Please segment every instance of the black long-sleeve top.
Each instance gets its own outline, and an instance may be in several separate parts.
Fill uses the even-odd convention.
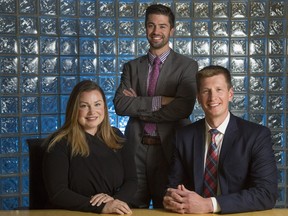
[[[111,149],[98,138],[89,134],[86,134],[87,139],[90,150],[90,154],[87,158],[79,155],[71,157],[71,148],[65,139],[62,140],[53,147],[50,152],[45,153],[43,161],[43,173],[44,181],[50,202],[48,205],[52,208],[58,208],[81,211],[101,213],[105,204],[98,206],[93,206],[89,203],[91,196],[101,193],[105,193],[115,198],[128,203],[132,200],[132,195],[136,192],[137,184],[136,171],[134,157],[130,148],[124,143],[123,148],[115,151]]]

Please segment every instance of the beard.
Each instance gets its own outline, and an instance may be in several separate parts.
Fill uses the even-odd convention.
[[[158,42],[154,42],[153,39],[154,35],[153,35],[148,37],[148,41],[151,47],[151,48],[156,49],[160,49],[164,47],[168,44],[169,40],[165,40],[167,39],[163,36],[160,37],[163,39]]]

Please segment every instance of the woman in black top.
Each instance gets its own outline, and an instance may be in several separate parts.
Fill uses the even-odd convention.
[[[79,83],[75,86],[70,96],[67,106],[65,123],[60,129],[50,136],[47,150],[44,157],[43,166],[43,173],[45,185],[48,193],[50,203],[48,204],[50,208],[58,208],[89,212],[126,214],[131,212],[129,205],[137,186],[136,172],[134,158],[131,148],[126,143],[122,133],[117,129],[110,126],[108,111],[106,100],[103,90],[94,82],[86,80]]]

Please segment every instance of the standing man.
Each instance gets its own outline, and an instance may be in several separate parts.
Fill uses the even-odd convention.
[[[196,84],[195,75],[198,70],[198,65],[196,61],[175,52],[169,47],[169,38],[173,35],[175,18],[173,13],[170,8],[160,4],[148,6],[146,13],[145,22],[146,32],[146,36],[150,44],[150,48],[147,55],[140,57],[125,64],[124,66],[120,85],[116,92],[114,100],[115,110],[118,115],[130,117],[126,127],[125,134],[130,144],[134,146],[138,181],[138,189],[134,198],[134,207],[149,208],[152,199],[153,208],[163,208],[163,198],[166,188],[168,175],[172,154],[172,147],[171,140],[175,129],[190,123],[189,117],[193,110],[196,98]]]
[[[277,170],[276,163],[272,146],[271,133],[268,128],[258,124],[247,121],[235,116],[229,112],[229,103],[233,97],[233,91],[230,72],[226,69],[220,66],[208,66],[199,71],[196,76],[197,84],[197,98],[205,114],[205,118],[189,125],[176,132],[175,141],[175,148],[172,167],[169,177],[169,187],[164,198],[164,207],[169,210],[179,213],[234,213],[270,209],[274,207],[277,197],[278,192],[277,185]]]

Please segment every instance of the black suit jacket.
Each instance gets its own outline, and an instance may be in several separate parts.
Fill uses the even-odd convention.
[[[277,197],[277,169],[274,154],[272,147],[271,134],[270,130],[265,127],[242,119],[231,114],[230,120],[226,129],[221,149],[218,165],[218,176],[221,193],[216,199],[221,208],[221,213],[229,213],[251,211],[269,209],[274,207]],[[174,142],[175,146],[172,168],[169,177],[169,187],[176,187],[180,184],[184,184],[185,187],[202,195],[203,191],[205,139],[205,120],[202,119],[179,130],[176,134]]]

